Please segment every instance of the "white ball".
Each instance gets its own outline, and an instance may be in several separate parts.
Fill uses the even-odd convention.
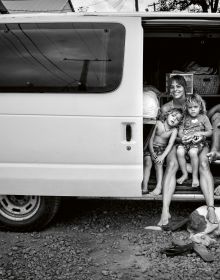
[[[149,118],[156,118],[158,114],[159,108],[159,102],[156,93],[152,91],[148,90],[149,91],[144,91],[143,96],[143,113],[144,117]]]

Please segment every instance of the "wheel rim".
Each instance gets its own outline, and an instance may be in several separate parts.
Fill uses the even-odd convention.
[[[35,214],[38,210],[40,206],[41,198],[38,196],[23,196],[17,195],[19,196],[11,195],[0,195],[0,215],[1,215],[10,220],[15,221],[22,221],[27,220],[34,216]]]

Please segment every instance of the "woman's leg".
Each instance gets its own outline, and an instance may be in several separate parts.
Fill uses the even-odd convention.
[[[152,165],[152,160],[150,156],[145,156],[144,159],[144,170],[143,185],[142,191],[143,193],[147,193],[148,191],[148,184],[150,176]]]
[[[214,114],[212,118],[213,131],[212,142],[211,150],[209,154],[208,153],[208,157],[210,161],[218,159],[220,159],[220,113],[218,112]],[[220,194],[220,185],[218,185],[215,189],[215,194],[219,196]]]
[[[198,150],[199,152],[198,148],[194,147],[189,150],[189,155],[191,160],[192,168],[192,187],[197,188],[199,186],[198,171],[199,165]]]
[[[213,177],[211,173],[207,156],[208,151],[208,147],[204,147],[199,156],[199,162],[200,182],[200,186],[202,191],[205,198],[206,203],[208,207],[208,212],[207,216],[208,220],[212,223],[216,223],[217,221],[216,215],[213,206],[214,208],[214,184]]]
[[[188,179],[188,175],[186,161],[185,156],[186,152],[183,146],[179,146],[177,149],[177,156],[180,168],[182,172],[182,176],[181,177],[177,179],[177,183],[180,184],[181,184],[186,180]]]
[[[155,164],[155,168],[156,174],[157,184],[155,189],[151,192],[150,193],[150,194],[155,195],[157,195],[161,194],[162,190],[162,186],[163,172],[163,165],[161,164]]]
[[[211,152],[214,151],[220,151],[220,113],[215,113],[212,118],[213,131],[212,142]]]
[[[165,225],[167,224],[170,217],[169,209],[171,201],[172,196],[175,190],[176,184],[176,173],[178,169],[178,163],[176,153],[176,146],[173,146],[172,150],[170,152],[167,157],[166,164],[167,164],[165,172],[162,183],[163,197],[163,204],[161,218],[158,224],[159,225]]]
[[[219,151],[220,149],[220,129],[218,128],[214,129],[213,128],[213,132],[212,143],[211,152],[214,151]]]

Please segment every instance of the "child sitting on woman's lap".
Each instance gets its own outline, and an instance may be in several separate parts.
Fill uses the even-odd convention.
[[[180,185],[181,184],[188,179],[188,172],[186,166],[186,156],[188,155],[190,159],[192,167],[192,187],[197,188],[199,185],[198,173],[199,159],[198,155],[207,144],[205,140],[207,136],[208,137],[212,135],[212,126],[206,114],[206,108],[205,103],[199,94],[194,94],[187,97],[185,103],[185,116],[182,124],[179,129],[178,135],[182,143],[178,145],[177,150],[177,155],[182,175],[177,181]]]

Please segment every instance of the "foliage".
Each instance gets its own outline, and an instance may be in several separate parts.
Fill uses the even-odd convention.
[[[208,12],[209,10],[213,13],[219,12],[218,9],[219,0],[159,0],[158,3],[158,11],[172,11],[177,10],[181,11],[185,10],[192,5],[195,5],[200,7],[202,12]]]

